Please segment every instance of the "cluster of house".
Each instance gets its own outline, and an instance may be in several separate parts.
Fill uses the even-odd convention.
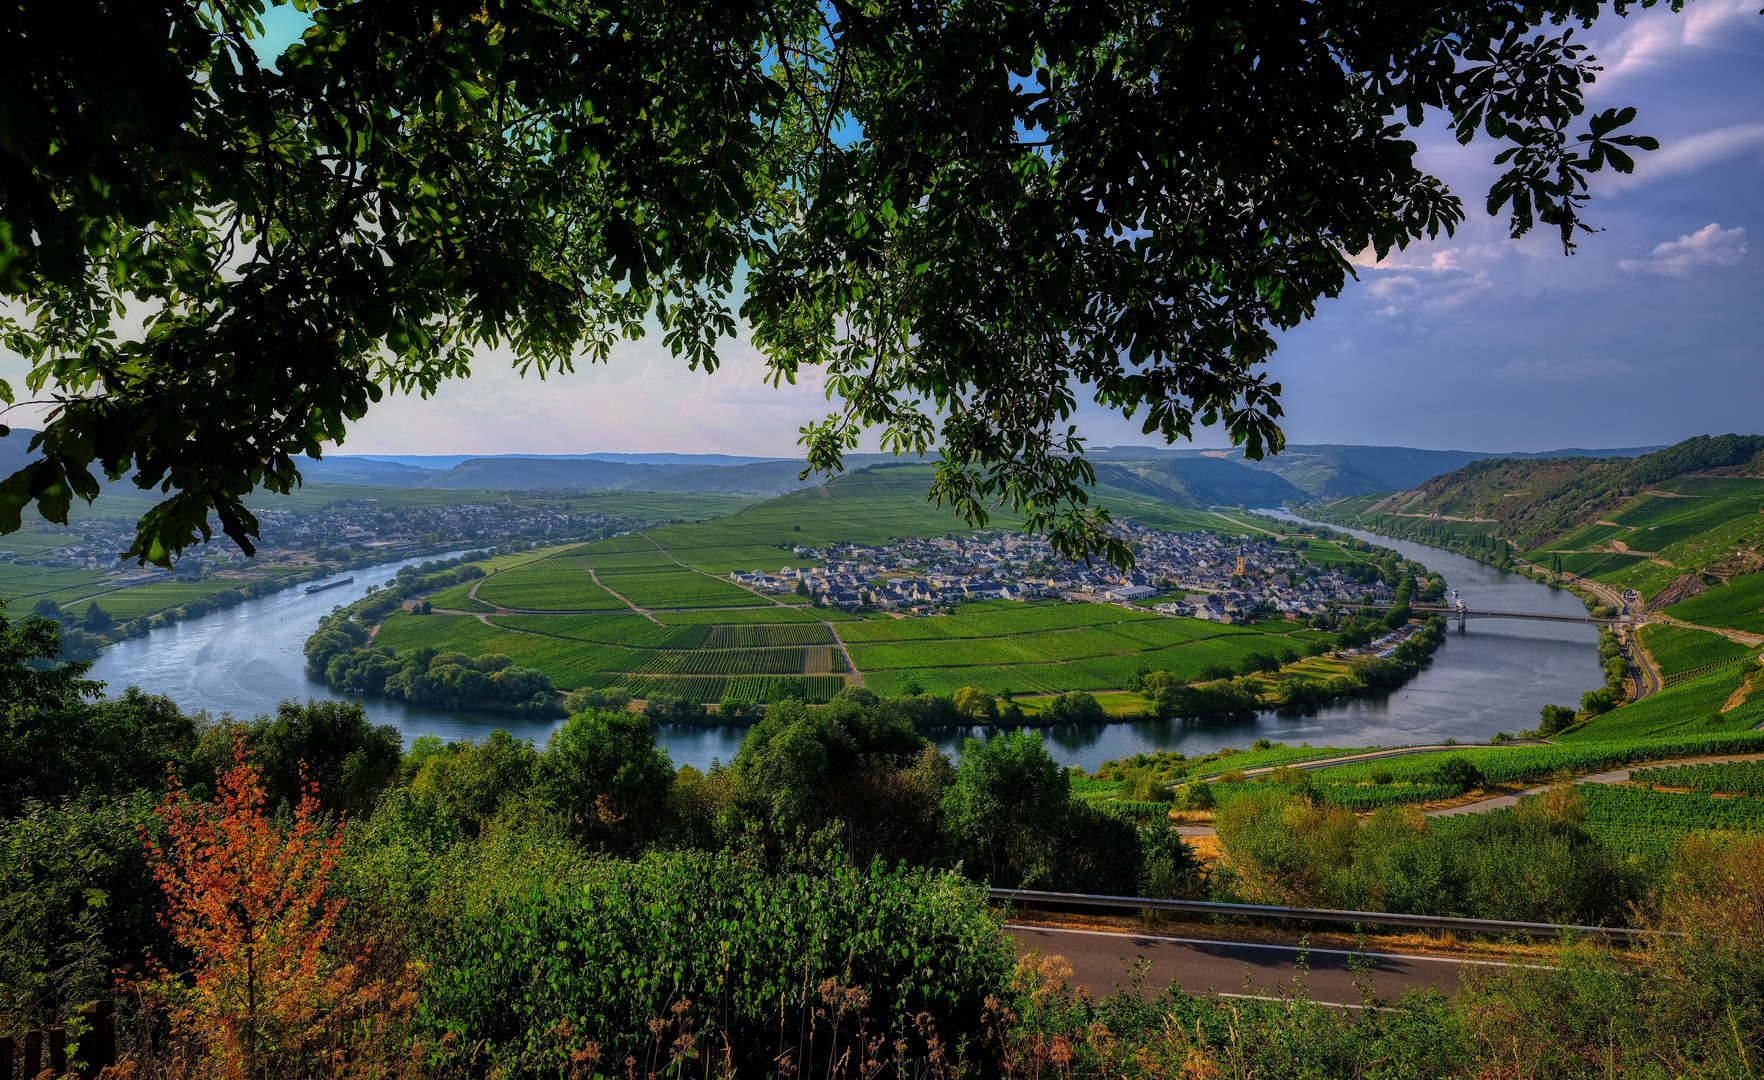
[[[517,540],[536,544],[581,538],[597,530],[625,531],[645,524],[631,519],[513,502],[420,507],[385,507],[372,498],[344,500],[310,511],[252,508],[261,529],[257,558],[247,563],[242,551],[223,534],[186,552],[173,566],[174,576],[187,576],[209,570],[246,570],[264,561],[303,562],[319,551],[343,551],[362,554],[433,550],[444,543],[486,547]],[[49,567],[72,567],[112,571],[116,585],[150,579],[166,572],[120,562],[118,555],[134,544],[134,523],[119,519],[89,519],[66,530],[67,543],[22,557],[0,552],[0,558]]]
[[[1023,601],[1052,598],[1091,602],[1141,602],[1174,592],[1181,595],[1154,607],[1164,613],[1231,622],[1257,610],[1301,617],[1324,611],[1329,604],[1389,600],[1393,591],[1381,584],[1359,584],[1339,572],[1312,565],[1295,552],[1247,536],[1225,537],[1205,532],[1181,533],[1124,525],[1117,534],[1135,549],[1136,567],[1126,573],[1101,564],[1087,566],[1061,558],[1044,539],[1015,533],[976,534],[965,538],[911,539],[884,546],[841,544],[819,549],[797,546],[793,553],[817,565],[735,573],[732,578],[743,585],[780,593],[803,592],[826,604],[849,608],[863,606],[927,613],[964,601],[1000,599]]]
[[[538,542],[579,536],[614,519],[519,502],[475,503],[428,507],[387,507],[372,499],[348,499],[309,512],[255,511],[259,519],[264,546],[294,554],[306,551],[341,548],[393,552],[455,542],[484,547],[512,540]]]

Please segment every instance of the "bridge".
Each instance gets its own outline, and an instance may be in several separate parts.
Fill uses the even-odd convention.
[[[1459,631],[1464,631],[1467,620],[1471,618],[1504,618],[1604,626],[1632,625],[1633,618],[1625,613],[1614,617],[1475,609],[1460,603],[1456,605],[1411,605],[1411,609],[1418,614],[1438,614],[1449,620],[1456,618]],[[1391,610],[1395,605],[1387,603],[1369,603],[1356,606],[1376,610]]]

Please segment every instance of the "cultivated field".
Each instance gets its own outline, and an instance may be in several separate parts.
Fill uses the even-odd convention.
[[[758,595],[719,576],[733,571],[807,565],[790,549],[842,541],[880,543],[909,536],[959,533],[947,511],[924,504],[929,467],[909,466],[854,474],[827,485],[755,505],[722,519],[671,526],[574,547],[548,558],[506,563],[477,585],[475,605],[463,586],[432,595],[434,608],[487,615],[487,620],[443,614],[393,615],[376,642],[399,650],[424,645],[470,653],[500,652],[545,672],[559,688],[618,686],[637,696],[666,692],[709,702],[730,694],[768,701],[780,693],[804,691],[820,701],[857,679],[885,696],[918,691],[945,694],[965,686],[1028,695],[1080,690],[1120,690],[1137,672],[1165,669],[1193,679],[1208,665],[1236,665],[1251,654],[1299,654],[1314,635],[1279,625],[1251,628],[1160,616],[1142,609],[1104,604],[990,602],[962,605],[955,615],[908,619],[804,607],[796,598]],[[1219,518],[1182,511],[1184,526],[1220,525]]]

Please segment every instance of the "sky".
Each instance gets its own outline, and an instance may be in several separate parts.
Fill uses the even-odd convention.
[[[1600,175],[1585,217],[1602,231],[1580,237],[1578,252],[1565,257],[1551,228],[1512,242],[1504,219],[1482,213],[1494,149],[1485,139],[1460,148],[1437,118],[1414,133],[1422,165],[1463,197],[1469,216],[1454,236],[1416,244],[1381,261],[1358,257],[1358,280],[1307,324],[1285,334],[1267,370],[1283,386],[1284,430],[1292,443],[1349,443],[1504,451],[1661,445],[1702,433],[1764,432],[1764,23],[1756,0],[1693,0],[1681,14],[1661,8],[1603,20],[1585,37],[1606,69],[1587,95],[1590,110],[1634,104],[1640,113],[1631,130],[1660,138],[1661,150],[1640,156],[1634,176]],[[448,384],[432,399],[388,396],[333,451],[342,454],[666,452],[793,456],[800,428],[829,410],[818,380],[776,390],[763,382],[763,359],[743,337],[726,343],[719,373],[692,372],[654,338],[617,345],[610,361],[547,380],[517,377],[496,353],[481,353],[471,378]],[[1086,401],[1076,420],[1093,445],[1147,444],[1140,426]],[[20,361],[0,354],[0,376],[18,384]],[[1222,434],[1200,432],[1194,446],[1226,445]],[[29,427],[30,417],[14,412],[8,422]]]

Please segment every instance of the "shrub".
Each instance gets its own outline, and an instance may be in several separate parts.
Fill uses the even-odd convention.
[[[1453,787],[1461,793],[1485,786],[1487,782],[1480,770],[1469,759],[1459,756],[1452,756],[1442,763],[1435,773],[1438,782]]]
[[[1143,802],[1164,802],[1173,800],[1173,793],[1154,770],[1148,767],[1138,767],[1126,771],[1117,795],[1119,800]]]
[[[1197,780],[1184,785],[1175,792],[1178,809],[1201,811],[1213,809],[1216,804],[1215,796],[1211,785]]]
[[[935,1037],[945,1056],[961,1058],[980,1035],[988,997],[1000,994],[1013,957],[981,890],[950,874],[883,866],[852,867],[836,852],[792,857],[781,869],[768,870],[757,853],[654,852],[640,862],[585,861],[555,880],[541,874],[465,904],[457,931],[431,955],[422,1016],[459,1056],[479,1055],[474,1074],[568,1075],[572,1053],[592,1044],[608,1073],[623,1073],[628,1054],[651,1073],[669,1065],[652,1057],[656,1043],[683,1037],[672,1052],[730,1065],[737,1076],[776,1073],[781,1031],[787,1047],[802,1047],[801,1035],[842,1019],[827,991],[838,991],[883,1033],[900,1038],[903,1056],[921,1056]],[[801,1076],[829,1072],[824,1059],[792,1061]],[[811,1056],[828,1054],[830,1039],[807,1043]],[[666,1029],[667,1040],[657,1040],[652,1020]]]

